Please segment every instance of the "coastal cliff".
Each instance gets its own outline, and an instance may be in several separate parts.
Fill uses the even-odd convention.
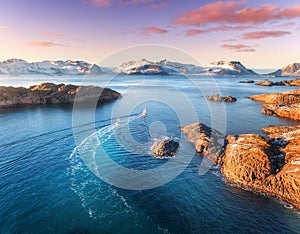
[[[267,134],[269,138],[267,139],[257,134],[252,134],[230,135],[226,137],[225,143],[222,151],[215,151],[215,157],[209,155],[209,159],[215,159],[211,161],[220,166],[221,172],[228,182],[238,185],[245,188],[250,188],[257,191],[263,192],[282,199],[294,205],[295,207],[300,208],[300,151],[299,147],[300,143],[300,126],[270,126],[261,130]],[[200,134],[195,130],[195,126],[203,126],[203,124],[196,123],[182,127],[189,141],[195,145],[195,149],[206,157],[209,143],[211,140],[207,133],[214,131],[204,125],[205,132]]]
[[[18,87],[12,87],[0,86],[0,107],[22,106],[25,105],[52,104],[70,104],[74,103],[75,95],[80,91],[87,95],[81,95],[81,97],[76,99],[76,101],[83,102],[88,102],[94,100],[98,97],[98,104],[114,100],[122,96],[116,91],[107,88],[103,88],[94,86],[82,86],[59,84],[58,85],[51,83],[42,83],[42,84],[29,87],[30,88]]]

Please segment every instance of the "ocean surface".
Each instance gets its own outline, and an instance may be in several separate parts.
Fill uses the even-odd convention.
[[[266,87],[237,83],[246,78],[195,76],[191,77],[169,76],[126,77],[94,76],[8,76],[0,75],[0,85],[24,86],[26,87],[46,81],[55,83],[90,84],[109,87],[118,91],[123,95],[122,99],[100,106],[94,110],[82,109],[76,112],[77,117],[85,124],[76,125],[72,106],[43,106],[0,109],[0,233],[239,233],[300,233],[300,211],[281,201],[265,195],[243,190],[228,184],[222,177],[217,167],[210,167],[206,173],[198,174],[204,159],[187,143],[184,154],[191,159],[180,174],[169,182],[157,187],[145,190],[141,189],[130,190],[107,183],[100,175],[102,171],[112,174],[119,172],[112,166],[115,162],[125,168],[140,170],[148,170],[158,168],[171,160],[180,161],[177,157],[170,159],[158,159],[150,155],[150,147],[157,139],[170,138],[183,141],[179,125],[191,123],[196,119],[205,124],[220,127],[228,134],[261,133],[260,127],[277,124],[286,125],[300,124],[299,122],[260,114],[262,105],[247,98],[254,94],[278,92],[294,89],[293,87]],[[234,103],[214,103],[206,101],[204,95],[218,93],[222,95],[232,95],[239,100]],[[124,174],[118,178],[125,187],[135,183],[134,179],[128,182]],[[99,165],[104,152],[111,160]],[[172,171],[166,170],[159,176],[168,178]],[[140,114],[146,106],[148,112],[145,117]],[[150,184],[156,182],[145,178],[146,183]],[[247,77],[249,79],[264,80],[258,77]],[[95,119],[95,123],[89,123],[90,119]]]

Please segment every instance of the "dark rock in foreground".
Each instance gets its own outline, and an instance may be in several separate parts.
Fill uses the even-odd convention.
[[[238,100],[234,97],[230,96],[221,97],[220,95],[214,95],[212,96],[207,96],[207,100],[213,101],[226,102],[235,102]]]
[[[207,151],[210,142],[209,133],[215,131],[200,123],[196,123],[182,127],[182,129],[190,142],[194,144],[197,151],[202,153],[216,164],[221,167],[221,171],[228,182],[239,185],[245,188],[250,188],[257,191],[263,192],[282,199],[294,205],[295,207],[300,208],[300,126],[273,126],[261,129],[271,138],[267,139],[257,134],[251,134],[231,135],[227,135],[223,151],[218,151],[217,146],[211,145],[215,150],[211,149],[209,155]]]
[[[263,114],[265,114],[296,120],[300,120],[300,89],[296,90],[286,92],[269,94],[267,94],[256,95],[249,97],[252,99],[258,101],[265,103],[264,104],[262,111]]]
[[[159,140],[154,143],[151,149],[152,154],[157,157],[161,158],[168,157],[174,157],[179,146],[179,143],[173,140]]]
[[[76,94],[80,91],[80,97],[76,97],[76,102],[93,102],[94,99],[98,100],[98,104],[114,100],[122,96],[121,94],[113,90],[107,88],[103,88],[94,86],[81,86],[60,84],[58,85],[51,83],[42,83],[42,84],[29,87],[31,88],[17,87],[19,88],[0,86],[0,107],[20,106],[27,105],[50,104],[70,104],[74,103],[75,98]]]

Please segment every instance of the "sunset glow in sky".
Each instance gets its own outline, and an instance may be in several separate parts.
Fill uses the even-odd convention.
[[[112,53],[125,48],[141,44],[160,44],[177,48],[186,52],[192,56],[203,65],[216,60],[239,60],[249,68],[278,68],[293,62],[300,62],[300,1],[295,0],[279,1],[250,0],[232,1],[190,0],[67,0],[16,0],[4,1],[0,0],[0,60],[5,60],[11,58],[20,58],[29,61],[54,60],[61,59],[85,60],[92,63],[97,63]],[[180,58],[169,58],[166,54],[166,58],[180,61]]]

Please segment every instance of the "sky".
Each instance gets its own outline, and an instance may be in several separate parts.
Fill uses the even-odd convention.
[[[0,61],[12,58],[24,59],[30,62],[46,60],[83,60],[93,63],[98,63],[112,54],[129,47],[145,44],[156,44],[173,47],[185,52],[191,56],[201,64],[205,65],[217,60],[236,60],[240,61],[249,68],[278,68],[294,62],[300,62],[300,1],[293,0],[279,1],[250,0],[230,1],[197,0],[44,0],[0,0]],[[180,57],[176,57],[176,53],[171,55],[166,54],[165,58],[182,62]],[[147,50],[143,56],[147,59]],[[165,59],[161,57],[156,60]]]

